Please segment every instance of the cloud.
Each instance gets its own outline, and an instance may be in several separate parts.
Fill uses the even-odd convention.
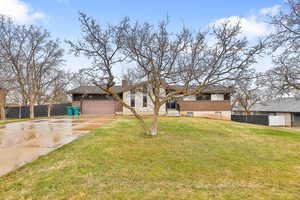
[[[272,32],[274,30],[270,24],[266,23],[268,15],[269,16],[273,16],[279,13],[280,11],[281,6],[280,5],[276,5],[267,8],[263,8],[259,10],[250,10],[248,14],[250,15],[245,17],[236,16],[232,16],[225,18],[221,18],[209,24],[212,25],[219,25],[225,22],[225,21],[229,21],[232,25],[238,23],[236,22],[240,22],[242,34],[244,36],[249,40],[252,45],[252,43],[254,44],[257,39],[266,36]],[[264,71],[273,65],[271,55],[266,55],[263,57],[258,59],[256,64],[253,65],[256,70],[261,72]]]
[[[282,5],[278,5],[278,4],[271,7],[265,8],[260,9],[259,12],[260,14],[266,16],[268,15],[273,16],[279,13],[281,6]]]
[[[219,25],[224,22],[227,21],[231,22],[233,24],[237,24],[235,23],[240,22],[242,34],[251,40],[257,38],[266,36],[270,33],[271,33],[273,29],[272,28],[269,24],[265,22],[266,20],[266,16],[273,16],[279,13],[281,6],[282,5],[273,5],[275,6],[260,9],[255,12],[252,11],[250,16],[244,17],[236,16],[232,16],[225,18],[221,18],[217,20],[210,24],[211,25]]]
[[[27,4],[21,0],[0,0],[0,14],[5,15],[12,18],[15,22],[20,24],[31,23],[37,20],[41,19],[45,17],[45,14],[41,12],[35,11],[33,10],[29,4]]]
[[[270,30],[267,24],[261,21],[258,21],[256,16],[253,15],[249,17],[244,18],[246,17],[232,16],[227,18],[223,18],[219,19],[212,23],[213,25],[217,25],[217,26],[227,21],[228,21],[233,25],[239,22],[240,22],[241,30],[243,35],[247,37],[249,39],[253,39],[258,37],[262,37],[268,35],[270,32]]]

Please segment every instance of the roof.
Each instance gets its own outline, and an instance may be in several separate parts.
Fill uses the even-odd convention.
[[[76,88],[69,91],[67,92],[70,94],[106,94],[106,92],[105,92],[98,87],[96,86],[80,86]],[[203,93],[232,93],[233,91],[231,88],[220,85],[214,85],[208,87],[203,90]],[[117,85],[119,86],[113,86],[113,90],[118,93],[122,93],[122,86]],[[179,85],[172,85],[168,87],[171,89],[178,90],[183,89],[183,86]],[[144,82],[137,84],[128,86],[127,90],[138,87],[146,83]]]
[[[292,97],[288,98],[282,98],[274,100],[267,101],[263,103],[255,104],[250,110],[250,111],[255,112],[300,112],[300,98],[296,97]],[[244,110],[240,108],[237,108],[234,110],[239,111]]]
[[[233,88],[224,86],[222,85],[211,85],[203,89],[202,93],[232,93],[234,92]],[[171,85],[170,88],[177,90],[183,89],[183,86],[181,85]],[[191,88],[193,89],[196,87]]]
[[[103,91],[103,90],[96,86],[80,86],[78,87],[73,89],[67,92],[70,94],[105,94],[107,93]],[[118,93],[121,93],[122,91],[122,87],[120,86],[114,86],[112,89]]]

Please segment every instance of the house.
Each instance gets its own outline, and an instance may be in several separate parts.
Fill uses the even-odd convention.
[[[212,117],[226,119],[230,119],[231,113],[231,104],[230,97],[233,89],[218,85],[219,86],[212,86],[204,90],[201,94],[193,95],[182,98],[169,101],[160,108],[160,115],[170,115],[177,116],[182,115]],[[99,87],[93,86],[81,86],[67,92],[72,95],[72,106],[81,106],[81,114],[92,114],[96,115],[101,114],[121,114],[128,115],[132,114],[130,110],[120,104],[110,95],[101,90]],[[134,85],[128,85],[126,81],[122,81],[122,85],[113,87],[113,90],[129,105],[135,108],[140,114],[147,115],[153,114],[153,105],[149,96],[148,96],[146,91],[147,87],[147,83],[141,83]],[[161,88],[161,95],[165,95],[172,90],[180,89],[182,86],[169,86],[168,89]]]
[[[271,100],[261,103],[256,104],[250,109],[251,113],[251,115],[268,115],[269,117],[269,125],[274,126],[300,126],[300,98],[298,97],[291,97],[287,98],[281,98],[273,100]],[[244,112],[242,108],[234,108],[233,111],[236,114],[244,114]]]

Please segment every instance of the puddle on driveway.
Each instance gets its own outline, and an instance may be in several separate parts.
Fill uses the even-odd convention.
[[[0,176],[13,170],[18,167],[31,161],[40,156],[48,153],[72,141],[94,129],[100,127],[104,123],[94,122],[88,119],[81,120],[79,121],[75,119],[43,119],[41,120],[20,122],[7,124],[0,127]],[[110,120],[106,119],[107,123]]]

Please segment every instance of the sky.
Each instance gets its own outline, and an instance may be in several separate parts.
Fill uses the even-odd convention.
[[[17,24],[34,24],[46,28],[51,34],[53,38],[59,38],[63,47],[66,51],[65,60],[65,69],[75,71],[83,67],[88,67],[90,62],[84,57],[77,58],[69,53],[68,45],[64,43],[64,40],[70,40],[75,41],[80,39],[80,25],[78,21],[78,12],[84,12],[93,17],[101,24],[116,23],[121,19],[126,16],[142,22],[146,21],[152,23],[156,23],[168,15],[170,19],[169,29],[174,32],[180,29],[183,25],[195,30],[203,29],[209,25],[219,23],[226,19],[234,21],[240,20],[243,33],[252,43],[265,36],[273,29],[266,23],[267,16],[276,14],[284,5],[283,0],[190,0],[107,0],[0,0],[0,13],[11,17]],[[264,71],[272,66],[270,55],[259,59],[259,61],[255,66],[258,71]]]

